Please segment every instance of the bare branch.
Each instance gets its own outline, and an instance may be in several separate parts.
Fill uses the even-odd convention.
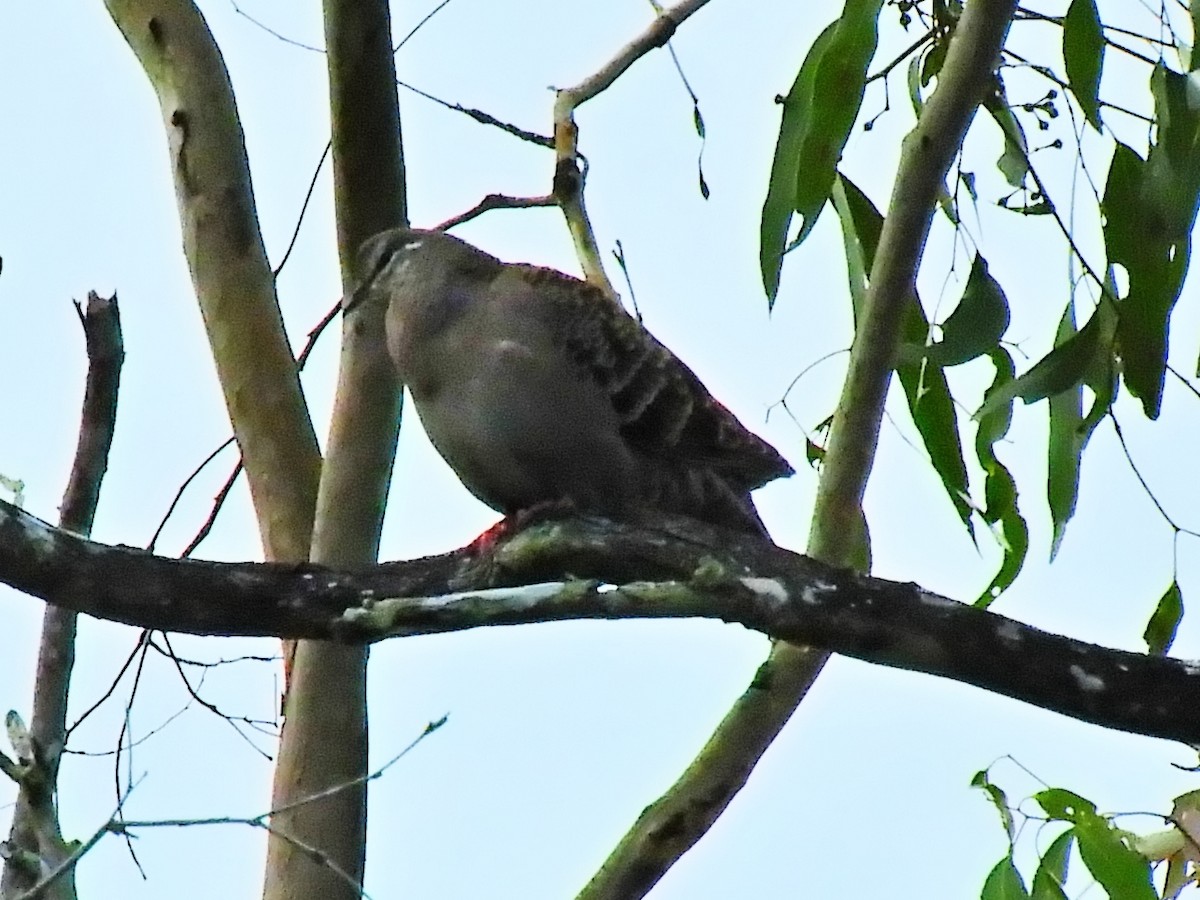
[[[28,853],[40,860],[34,878],[11,857],[6,862],[0,884],[0,895],[8,896],[19,890],[33,887],[41,870],[62,868],[61,876],[47,883],[45,897],[75,897],[73,871],[63,864],[72,853],[62,838],[55,799],[59,763],[66,740],[66,716],[70,679],[73,670],[76,612],[51,605],[44,612],[29,733],[34,750],[29,766],[36,768],[23,773],[7,846],[17,854]],[[121,369],[124,356],[117,297],[105,298],[89,291],[86,307],[76,304],[84,334],[89,367],[87,375],[76,454],[62,504],[60,520],[62,527],[82,535],[90,534],[114,434]]]
[[[482,125],[494,127],[521,140],[550,149],[555,145],[552,138],[532,132],[497,118],[476,108],[465,107],[460,104],[446,101],[398,79],[397,85],[445,108],[465,115]]]
[[[485,196],[476,206],[445,221],[434,227],[438,230],[444,231],[464,223],[492,210],[503,209],[534,208],[557,205],[556,197],[552,194],[533,197],[519,197],[493,193]]]
[[[74,870],[80,859],[96,845],[104,835],[110,832],[112,823],[120,813],[121,809],[135,785],[120,798],[112,817],[93,833],[89,839],[74,846],[72,852],[58,863],[54,868],[29,889],[16,896],[13,900],[39,900],[51,896],[50,889],[66,881],[71,884],[71,896],[74,896]]]
[[[585,207],[583,195],[583,173],[580,169],[578,147],[578,129],[574,120],[574,111],[581,105],[606,89],[637,60],[652,50],[666,45],[681,23],[706,4],[709,0],[684,0],[669,9],[659,10],[653,23],[592,75],[573,87],[557,90],[554,108],[554,141],[556,160],[553,192],[565,216],[585,278],[612,295],[615,291],[604,270],[601,254]]]
[[[683,22],[709,2],[709,0],[683,0],[672,7],[658,10],[654,22],[624,47],[610,60],[594,73],[573,87],[559,90],[556,107],[565,111],[569,119],[576,108],[607,89],[639,59],[651,51],[665,46]],[[560,118],[556,112],[556,122]]]
[[[358,642],[491,626],[577,619],[712,618],[738,624],[793,644],[819,646],[874,663],[948,677],[1106,727],[1200,744],[1200,723],[1192,713],[1200,703],[1200,666],[1183,661],[1105,648],[1053,634],[919,588],[838,569],[759,540],[676,517],[657,517],[638,527],[591,517],[535,522],[483,552],[470,548],[451,554],[346,571],[312,565],[202,562],[159,557],[135,549],[105,546],[48,525],[17,508],[0,501],[0,580],[26,593],[101,618],[155,629],[205,634],[296,637]]]
[[[312,518],[321,458],[279,309],[274,282],[260,231],[245,144],[228,70],[202,15],[191,0],[106,0],[107,9],[141,64],[158,97],[175,188],[184,247],[232,426],[245,462],[251,494],[268,558],[304,560],[310,544]]]

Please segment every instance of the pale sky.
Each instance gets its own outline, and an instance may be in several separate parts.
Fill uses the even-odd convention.
[[[371,786],[367,890],[373,898],[556,898],[574,896],[634,819],[692,758],[767,651],[764,637],[718,623],[580,623],[501,629],[387,642],[373,649],[370,672],[371,759],[381,765],[444,713],[449,722]],[[182,252],[164,136],[153,91],[101,5],[47,0],[0,11],[0,110],[7,138],[0,141],[0,474],[25,481],[25,508],[53,522],[73,452],[85,361],[72,298],[119,291],[126,352],[117,434],[94,533],[98,541],[145,545],[181,481],[229,432]],[[778,305],[769,317],[757,270],[758,221],[784,93],[812,40],[840,5],[715,1],[679,30],[675,45],[708,125],[703,164],[712,198],[699,196],[691,105],[666,52],[653,53],[577,116],[589,162],[588,202],[602,249],[622,242],[643,319],[742,420],[790,457],[798,473],[757,496],[777,543],[802,551],[818,476],[804,463],[804,434],[831,412],[846,358],[841,353],[807,373],[790,397],[796,423],[774,405],[801,370],[850,341],[842,243],[832,212],[785,265]],[[968,781],[985,766],[1015,802],[1048,784],[1078,791],[1107,811],[1161,813],[1196,780],[1170,766],[1197,762],[1182,746],[1101,729],[951,682],[836,658],[730,810],[650,895],[657,900],[770,896],[930,898],[974,896],[1006,845],[996,812]],[[1020,408],[1001,455],[1017,477],[1032,537],[1027,569],[995,609],[1048,630],[1132,650],[1172,574],[1171,534],[1127,467],[1110,425],[1100,426],[1085,458],[1081,501],[1057,562],[1047,566],[1050,528],[1043,495],[1045,404]],[[646,3],[453,0],[398,56],[399,77],[433,95],[548,134],[552,92],[591,73],[650,21]],[[269,806],[271,737],[191,707],[170,661],[150,655],[129,714],[122,782],[141,779],[125,809],[135,819],[257,815]],[[227,59],[243,119],[264,237],[273,263],[282,256],[328,133],[324,58],[259,30],[225,0],[200,4]],[[1000,555],[984,533],[975,550],[927,462],[896,385],[867,499],[876,573],[970,601],[989,582]],[[552,155],[400,91],[413,224],[428,227],[472,206],[487,193],[538,194],[548,191]],[[122,839],[106,837],[78,868],[81,897],[257,897],[265,835],[228,825],[139,831],[134,846],[145,881]],[[1015,309],[1008,337],[1031,362],[1044,354],[1069,293],[1066,253],[1048,217],[1024,219],[996,210],[998,131],[981,120],[967,149],[980,184],[980,211],[965,222]],[[403,558],[458,548],[494,520],[432,452],[411,414],[403,430],[382,555]],[[1193,471],[1197,401],[1169,381],[1161,421],[1150,425],[1128,401],[1117,407],[1134,455],[1159,496],[1185,526],[1200,497]],[[73,735],[61,778],[64,832],[85,840],[116,806],[114,757],[131,680],[128,674],[113,697]],[[278,289],[295,346],[339,294],[327,170]],[[552,209],[492,212],[456,233],[502,258],[577,270],[561,216]],[[853,138],[842,167],[882,208],[889,196],[899,138],[912,124],[902,72],[891,79],[891,111]],[[41,604],[0,588],[0,708],[28,714]],[[200,693],[232,718],[274,721],[280,684],[278,663],[248,662],[209,669]],[[83,620],[72,697],[73,718],[103,694],[137,641],[137,630]],[[921,277],[922,295],[934,318],[944,318],[960,293],[971,261],[939,217]],[[260,559],[258,535],[242,483],[197,555],[213,559]],[[233,460],[226,455],[186,496],[158,548],[177,554],[201,523]],[[318,4],[245,0],[241,8],[297,42],[322,44]],[[303,377],[318,435],[326,431],[337,349],[332,331]],[[207,661],[277,653],[277,642],[173,637],[179,655]],[[1190,285],[1174,323],[1173,359],[1194,372],[1200,314]],[[952,375],[967,418],[992,372],[984,362]],[[1177,552],[1185,602],[1197,580],[1197,544],[1184,538]],[[1200,628],[1186,616],[1174,654],[1200,657]],[[432,5],[395,4],[395,31],[402,36]],[[885,12],[882,58],[911,41]],[[1037,153],[1051,175],[1069,172],[1068,151]],[[1045,848],[1055,833],[1030,825],[1020,846]],[[1050,26],[1024,24],[1013,38],[1048,39]],[[0,820],[6,829],[12,786],[0,786]],[[1153,831],[1161,821],[1135,815],[1123,827]],[[877,84],[863,106],[873,116],[885,103]],[[1016,102],[1040,99],[1032,86]]]

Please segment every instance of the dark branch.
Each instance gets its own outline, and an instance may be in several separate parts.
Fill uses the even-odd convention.
[[[0,580],[26,593],[96,617],[158,630],[219,635],[251,635],[367,642],[390,637],[570,619],[716,618],[797,644],[815,645],[874,663],[948,677],[1089,722],[1146,735],[1200,743],[1200,665],[1105,648],[1046,632],[907,584],[856,575],[765,543],[672,517],[636,527],[589,518],[539,522],[479,553],[464,551],[348,572],[308,565],[225,563],[166,559],[135,549],[105,546],[57,529],[0,501]]]

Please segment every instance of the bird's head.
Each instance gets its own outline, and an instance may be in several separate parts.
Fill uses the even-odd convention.
[[[427,289],[452,278],[466,276],[473,272],[493,269],[499,261],[458,238],[440,231],[398,228],[381,232],[366,240],[360,247],[357,255],[356,268],[359,278],[356,288],[343,302],[343,311],[348,313],[378,291],[389,298],[406,294],[410,285],[420,285]]]

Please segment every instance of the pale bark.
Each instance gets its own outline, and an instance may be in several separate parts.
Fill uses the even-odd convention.
[[[285,720],[275,774],[272,808],[288,810],[273,817],[264,885],[265,899],[357,898],[365,864],[367,788],[366,648],[305,640],[295,646],[285,704]],[[384,0],[326,0],[324,6],[332,131],[332,153],[339,254],[344,292],[349,293],[355,279],[355,250],[370,234],[405,223],[404,177],[388,2]],[[401,393],[384,344],[382,309],[370,307],[343,321],[343,338],[335,403],[318,496],[311,555],[312,561],[345,568],[375,562],[393,463],[401,411]],[[339,784],[346,787],[308,803],[299,802]],[[322,863],[280,833],[322,853]]]

